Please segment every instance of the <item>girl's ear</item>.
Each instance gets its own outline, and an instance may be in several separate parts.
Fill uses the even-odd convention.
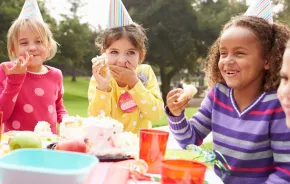
[[[143,60],[144,60],[145,54],[143,50],[141,53],[140,51],[140,59],[139,57],[140,63],[139,63],[140,65]]]
[[[103,49],[101,49],[101,54],[105,53],[105,50]]]

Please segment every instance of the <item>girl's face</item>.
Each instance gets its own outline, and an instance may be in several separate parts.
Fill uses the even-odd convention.
[[[230,27],[221,35],[219,51],[220,55],[218,66],[222,76],[226,82],[227,85],[232,88],[238,90],[256,89],[260,89],[263,81],[264,76],[264,72],[267,67],[266,63],[262,56],[262,48],[256,37],[254,33],[248,29],[241,27]]]
[[[105,51],[106,54],[108,59],[108,64],[111,65],[116,65],[122,67],[126,67],[126,62],[128,62],[136,69],[139,63],[140,59],[140,53],[136,48],[126,37],[122,37],[122,38],[113,42]]]
[[[33,59],[31,64],[30,64],[28,68],[33,68],[41,66],[46,59],[48,55],[48,50],[43,44],[43,40],[38,36],[40,35],[35,35],[33,31],[26,25],[21,27],[19,31],[17,43],[16,43],[14,52],[16,56],[16,57],[23,56],[25,59],[25,53],[28,51],[29,55],[33,55]]]
[[[282,67],[280,72],[281,76],[281,80],[280,85],[278,89],[278,97],[281,103],[283,109],[286,115],[286,122],[288,127],[290,128],[290,79],[289,81],[290,73],[290,48],[286,49],[283,58],[283,62]]]

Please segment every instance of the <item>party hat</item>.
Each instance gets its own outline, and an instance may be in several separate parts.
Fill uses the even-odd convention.
[[[36,19],[42,22],[44,22],[40,10],[38,6],[38,4],[36,0],[26,0],[19,16],[18,19]]]
[[[250,6],[246,12],[245,15],[250,16],[256,16],[262,18],[266,20],[271,24],[273,23],[273,15],[272,11],[271,2],[270,0],[257,0],[257,1],[250,5]]]
[[[108,28],[120,27],[132,24],[133,22],[129,14],[121,0],[110,0],[109,12],[108,21]]]

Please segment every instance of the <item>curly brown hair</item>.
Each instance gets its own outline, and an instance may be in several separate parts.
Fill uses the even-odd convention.
[[[136,23],[134,23],[129,25],[125,26],[107,29],[106,29],[102,38],[101,37],[101,41],[98,37],[95,42],[96,46],[101,49],[101,52],[103,52],[114,42],[124,37],[128,38],[131,42],[137,49],[140,53],[140,59],[139,63],[142,63],[145,57],[147,50],[147,46],[148,40],[146,35],[145,30],[142,26]]]
[[[262,53],[269,66],[269,69],[265,71],[265,74],[262,89],[264,91],[276,90],[279,86],[280,80],[279,72],[281,68],[283,55],[286,45],[287,41],[290,37],[290,31],[285,25],[276,23],[270,24],[265,20],[261,18],[253,16],[238,16],[234,17],[226,24],[221,32],[221,36],[224,31],[233,26],[246,28],[252,31],[256,36],[262,47]],[[226,83],[222,76],[219,69],[218,64],[220,57],[219,47],[220,43],[220,36],[213,44],[210,49],[207,57],[207,61],[204,69],[208,83],[209,87],[213,86],[217,83],[221,82]]]

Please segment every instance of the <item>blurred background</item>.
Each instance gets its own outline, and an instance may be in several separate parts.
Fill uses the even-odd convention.
[[[194,98],[190,107],[187,111],[187,115],[192,115],[196,110],[206,92],[206,83],[202,69],[205,61],[207,52],[211,44],[216,40],[223,25],[233,16],[243,14],[250,3],[254,3],[254,0],[160,0],[122,0],[132,18],[136,22],[143,25],[147,30],[147,34],[149,41],[148,53],[145,62],[152,66],[158,79],[163,97],[172,89],[180,86],[183,82],[194,84],[198,89],[198,93]],[[87,95],[87,91],[91,73],[91,59],[99,54],[99,50],[94,46],[95,39],[102,36],[102,33],[106,26],[108,12],[109,0],[43,0],[38,2],[40,8],[44,19],[50,26],[56,40],[59,44],[58,54],[52,59],[46,63],[62,70],[64,77],[65,94],[64,97],[65,106],[71,115],[76,115],[87,116],[87,110],[88,104]],[[7,47],[7,32],[12,23],[18,16],[21,10],[25,0],[0,0],[0,62],[8,61]],[[274,0],[274,21],[290,25],[290,0]],[[154,126],[158,126],[167,124],[166,119],[163,119]]]

